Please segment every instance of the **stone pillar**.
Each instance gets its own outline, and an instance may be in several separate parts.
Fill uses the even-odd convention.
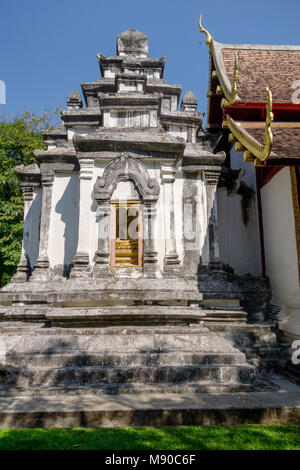
[[[182,220],[183,225],[182,227],[183,233],[184,255],[183,265],[184,273],[186,278],[196,278],[201,260],[200,259],[201,238],[204,224],[206,223],[206,206],[200,205],[201,196],[199,193],[199,172],[187,172],[183,171],[184,182],[183,187],[182,210],[183,215]]]
[[[54,172],[42,174],[41,183],[42,181],[42,202],[40,224],[39,256],[35,265],[33,273],[30,279],[32,281],[47,280],[50,274],[49,269],[50,265],[49,260],[49,236],[50,222],[52,202],[52,192],[54,177]]]
[[[24,224],[22,244],[21,255],[19,264],[17,270],[16,274],[12,277],[11,282],[16,283],[22,283],[27,281],[30,273],[30,267],[26,256],[24,243],[24,239],[26,232],[28,232],[26,225],[26,219],[32,202],[34,197],[34,187],[23,183],[21,187],[23,195],[24,205]]]
[[[90,276],[89,248],[90,238],[90,224],[91,202],[91,182],[93,174],[94,163],[94,159],[80,159],[80,172],[79,176],[80,180],[79,207],[79,216],[78,239],[77,253],[76,254],[73,261],[73,266],[70,274],[70,278],[80,278],[84,276]]]
[[[174,273],[175,274],[179,271],[180,267],[180,263],[177,252],[175,234],[175,226],[174,203],[174,195],[173,184],[175,179],[175,175],[176,169],[171,165],[162,165],[162,179],[164,191],[164,209],[165,231],[165,249],[164,270],[170,274]]]
[[[217,206],[217,202],[216,191],[218,182],[220,175],[220,170],[205,170],[207,202],[208,237],[209,268],[213,270],[219,270],[221,266],[219,250],[218,229]]]
[[[156,201],[144,201],[143,206],[143,223],[144,255],[144,272],[147,276],[152,277],[160,277],[160,271],[158,263],[158,253],[155,246],[156,223],[157,217],[157,212]]]
[[[98,224],[98,245],[96,253],[96,258],[95,265],[93,271],[93,275],[96,277],[107,277],[109,272],[110,254],[110,201],[105,200],[101,201],[97,200],[99,205],[97,210]]]

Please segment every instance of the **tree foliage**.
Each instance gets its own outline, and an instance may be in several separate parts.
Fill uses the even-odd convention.
[[[20,182],[15,174],[14,169],[17,165],[28,165],[35,162],[33,151],[36,149],[45,149],[41,132],[46,128],[51,128],[58,116],[60,109],[59,107],[52,112],[44,111],[40,117],[26,110],[22,114],[21,116],[10,120],[3,119],[0,123],[0,278],[1,286],[5,285],[10,279],[15,272],[20,258],[23,228],[23,204],[22,193],[20,189]]]

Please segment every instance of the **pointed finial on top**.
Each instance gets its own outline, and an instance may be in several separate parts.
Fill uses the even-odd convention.
[[[272,93],[268,85],[266,88],[267,93],[267,97],[266,114],[266,121],[267,123],[271,123],[274,119],[274,116],[272,110]]]
[[[68,97],[67,102],[68,108],[81,108],[82,106],[82,100],[78,90],[74,89]]]
[[[200,14],[199,23],[200,32],[206,34],[206,44],[209,48],[211,46],[212,38],[212,37],[208,31],[204,28],[203,29],[202,22],[202,14]]]

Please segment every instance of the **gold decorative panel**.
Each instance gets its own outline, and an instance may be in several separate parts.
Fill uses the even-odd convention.
[[[112,222],[111,227],[111,267],[142,267],[142,251],[143,247],[142,230],[141,203],[138,201],[119,202],[111,202],[111,218]]]

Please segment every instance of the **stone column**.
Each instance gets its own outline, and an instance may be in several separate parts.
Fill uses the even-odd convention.
[[[70,274],[70,278],[80,278],[84,276],[90,276],[89,248],[90,240],[90,224],[91,202],[91,181],[93,176],[94,160],[92,159],[80,159],[80,172],[79,176],[80,180],[79,207],[78,245],[76,254],[73,261],[73,266]]]
[[[167,273],[172,274],[172,273],[176,274],[179,270],[180,266],[180,262],[178,258],[175,235],[175,226],[174,203],[174,195],[173,184],[175,179],[175,175],[176,169],[171,165],[162,165],[162,180],[164,191],[164,209],[165,231],[165,250],[164,269]]]
[[[105,200],[101,201],[97,200],[99,205],[97,210],[98,224],[98,245],[96,253],[96,258],[95,265],[93,271],[93,275],[96,277],[107,277],[109,272],[110,254],[110,201]]]
[[[199,193],[199,172],[184,171],[183,174],[184,180],[183,187],[182,210],[183,215],[182,220],[183,225],[182,227],[183,233],[184,255],[183,265],[184,273],[186,278],[196,278],[201,261],[200,256],[200,249],[203,227],[206,221],[206,206],[200,205],[201,196]]]
[[[207,209],[208,231],[208,236],[207,238],[208,242],[209,264],[209,268],[214,270],[215,269],[219,270],[221,266],[219,250],[218,231],[217,208],[217,202],[216,191],[218,182],[220,175],[220,170],[214,170],[205,170],[206,187],[207,201]]]
[[[144,272],[147,276],[152,277],[160,277],[160,271],[158,263],[158,253],[155,247],[156,222],[157,218],[157,212],[156,201],[144,201],[143,206],[143,222],[144,264]]]
[[[54,177],[54,172],[42,174],[41,183],[42,181],[42,202],[40,224],[39,255],[32,275],[30,279],[32,281],[47,280],[50,274],[49,269],[50,265],[49,260],[49,236],[50,222],[52,202],[52,192]]]
[[[22,243],[21,255],[19,264],[17,270],[16,274],[12,277],[11,282],[16,283],[22,283],[27,281],[30,273],[30,267],[26,256],[24,242],[24,238],[27,230],[26,225],[26,219],[32,202],[34,197],[34,187],[23,183],[22,182],[21,187],[23,195],[24,205],[24,225]]]

